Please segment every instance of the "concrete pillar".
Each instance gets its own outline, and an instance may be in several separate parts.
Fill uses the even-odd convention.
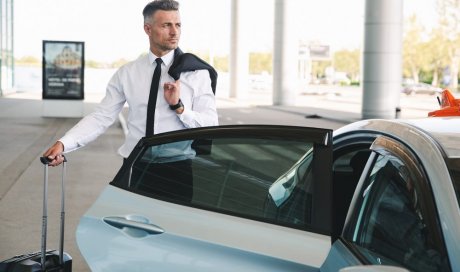
[[[401,87],[402,67],[402,41],[403,19],[403,1],[399,0],[366,0],[365,9],[365,35],[363,58],[363,78],[362,82],[363,90],[362,119],[379,118],[391,119],[395,118],[396,108],[399,107],[399,100]]]
[[[296,93],[297,91],[298,67],[299,42],[296,35],[297,34],[294,15],[293,17],[292,15],[295,8],[295,4],[293,0],[275,0],[274,37],[273,70],[273,105],[287,105],[285,106],[295,105]]]
[[[247,35],[245,31],[240,28],[244,27],[248,19],[242,6],[243,6],[240,0],[231,0],[231,22],[230,57],[229,64],[230,88],[229,97],[241,99],[246,99],[249,88],[249,52],[245,35]]]

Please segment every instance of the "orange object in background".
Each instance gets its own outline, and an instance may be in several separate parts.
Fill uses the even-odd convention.
[[[445,89],[441,94],[441,100],[438,99],[441,109],[427,113],[429,117],[437,117],[456,116],[460,116],[460,99],[455,99],[451,92],[449,90]]]

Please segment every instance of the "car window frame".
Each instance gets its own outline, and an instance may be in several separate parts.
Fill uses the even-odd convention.
[[[262,222],[331,236],[331,208],[332,156],[332,129],[277,125],[225,125],[227,126],[205,127],[169,132],[155,135],[151,137],[141,139],[114,178],[110,184],[116,187],[135,193],[129,188],[129,184],[122,178],[131,170],[130,166],[144,150],[150,146],[155,145],[166,144],[178,141],[191,140],[206,140],[212,145],[212,139],[225,138],[239,138],[250,137],[264,139],[269,139],[310,140],[314,145],[314,158],[312,166],[316,168],[316,173],[321,173],[321,179],[326,182],[316,182],[315,184],[321,192],[322,197],[315,200],[315,206],[321,206],[323,213],[318,212],[314,212],[315,222],[323,227],[299,227],[287,224],[278,223],[268,220],[262,220],[248,216],[243,216],[229,212],[195,205],[191,203],[187,205],[180,203],[174,203],[184,206],[221,213]]]
[[[438,248],[441,248],[449,266],[450,264],[448,252],[442,231],[440,219],[437,210],[433,192],[427,175],[421,162],[414,151],[410,147],[405,145],[396,139],[386,136],[379,136],[373,143],[370,148],[372,152],[367,163],[355,192],[345,224],[345,226],[340,239],[355,256],[364,264],[374,264],[369,260],[353,242],[354,233],[357,227],[356,225],[359,220],[359,215],[363,204],[360,198],[365,189],[364,187],[365,183],[369,177],[378,157],[390,155],[402,160],[409,168],[411,173],[415,173],[418,178],[415,182],[419,193],[421,194],[421,209],[423,217],[434,237]]]

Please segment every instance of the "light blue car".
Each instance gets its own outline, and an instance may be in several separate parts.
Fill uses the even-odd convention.
[[[80,221],[77,231],[77,245],[92,271],[220,271],[303,271],[460,271],[460,118],[448,117],[411,120],[373,120],[359,121],[337,130],[285,126],[253,125],[209,127],[156,135],[148,139],[142,139],[112,181]]]

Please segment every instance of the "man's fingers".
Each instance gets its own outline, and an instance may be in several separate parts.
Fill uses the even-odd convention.
[[[64,160],[62,156],[61,157],[57,157],[51,161],[52,162],[48,165],[53,166],[57,166],[61,164]]]
[[[50,161],[49,166],[57,166],[61,164],[64,160],[64,156],[60,155],[62,154],[52,155],[53,154],[47,156],[47,157]]]
[[[169,90],[178,89],[180,86],[180,81],[179,79],[174,82],[168,82],[164,83],[164,88],[165,90]]]
[[[64,161],[64,157],[62,154],[62,153],[64,150],[64,145],[59,141],[58,141],[44,153],[43,156],[44,157],[48,158],[50,161],[49,166],[56,166],[60,164]]]
[[[175,87],[176,86],[172,83],[166,82],[168,83],[163,84],[165,85],[164,88],[166,90],[173,90]]]

